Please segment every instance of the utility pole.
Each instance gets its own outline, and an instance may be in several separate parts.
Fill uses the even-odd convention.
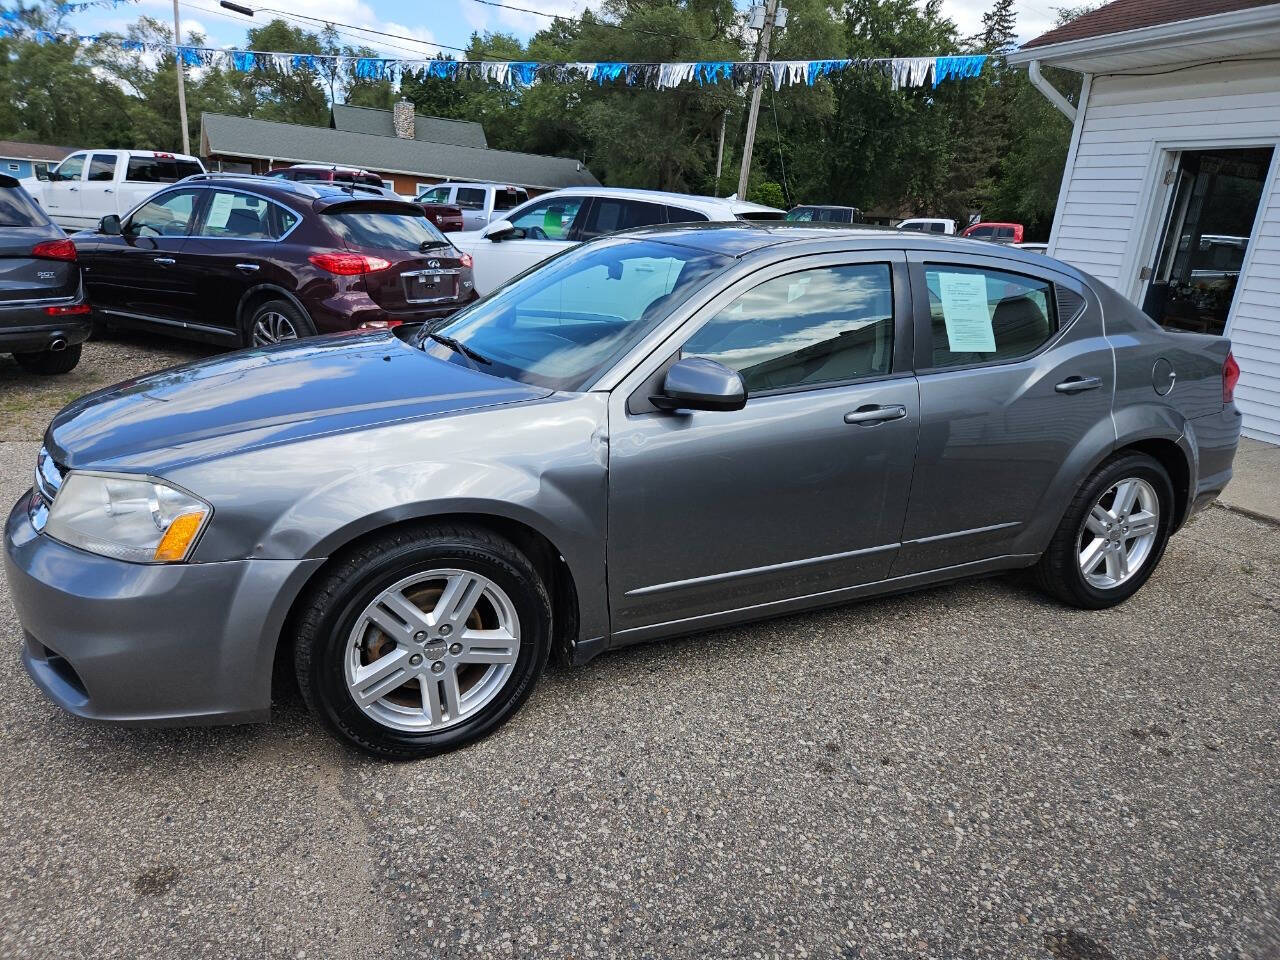
[[[737,195],[739,199],[746,199],[757,121],[762,91],[762,79],[754,84],[751,97]],[[770,42],[778,7],[778,0],[766,0],[763,26],[761,32],[756,59],[757,62],[768,62]]]
[[[183,64],[180,48],[181,42],[179,0],[173,0],[174,30],[175,45],[174,52],[180,115],[182,152],[190,155],[190,150]]]
[[[720,184],[727,120],[729,112],[727,108],[722,113],[722,120],[720,129],[717,153],[716,157],[715,178],[716,182],[715,187],[715,196],[719,195]]]

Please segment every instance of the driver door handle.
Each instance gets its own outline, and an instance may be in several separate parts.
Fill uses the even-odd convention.
[[[1055,386],[1055,391],[1064,394],[1074,394],[1096,389],[1102,386],[1102,381],[1100,377],[1093,376],[1087,377],[1073,376]]]
[[[166,257],[155,257],[152,262],[163,265],[172,265],[176,262],[174,258]]]
[[[906,406],[899,404],[881,405],[866,405],[844,415],[844,423],[849,424],[865,424],[869,425],[904,418],[907,414]]]
[[[236,269],[246,273],[250,273],[258,271],[260,268],[258,264],[243,262],[235,265]]]

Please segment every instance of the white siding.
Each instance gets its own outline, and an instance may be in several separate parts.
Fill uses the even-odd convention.
[[[1166,149],[1214,146],[1280,144],[1280,74],[1273,63],[1233,64],[1193,68],[1156,76],[1100,76],[1092,79],[1072,163],[1062,191],[1048,253],[1080,267],[1128,296],[1139,296],[1138,271],[1150,260],[1167,193],[1161,182]],[[1243,370],[1236,396],[1249,435],[1280,444],[1280,182],[1274,177],[1263,197],[1261,215],[1228,323],[1234,354]]]

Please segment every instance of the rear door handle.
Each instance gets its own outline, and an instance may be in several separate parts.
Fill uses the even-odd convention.
[[[844,415],[844,422],[848,424],[865,424],[869,425],[903,418],[907,415],[906,406],[898,404],[883,405],[867,405]]]
[[[250,263],[236,263],[236,269],[246,273],[250,273],[258,271],[260,268],[258,264]]]
[[[155,257],[152,262],[163,265],[172,265],[176,262],[174,258],[164,257]]]
[[[1065,394],[1074,394],[1096,389],[1102,387],[1102,381],[1100,377],[1093,376],[1087,377],[1073,376],[1055,386],[1055,391]]]

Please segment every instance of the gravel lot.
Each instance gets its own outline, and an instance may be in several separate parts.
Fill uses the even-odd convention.
[[[1091,615],[1059,607],[1009,578],[972,583],[618,652],[577,670],[553,668],[521,714],[494,737],[457,755],[394,766],[348,753],[316,730],[295,697],[286,694],[271,725],[170,731],[113,729],[76,721],[42,700],[17,662],[18,630],[2,580],[0,587],[0,802],[0,956],[41,958],[310,957],[1038,957],[1062,960],[1280,956],[1280,536],[1275,528],[1214,508],[1179,533],[1152,582],[1123,608]],[[41,430],[56,409],[78,392],[207,351],[138,337],[90,343],[75,375],[36,382],[0,357],[0,498],[6,509],[27,486]]]

